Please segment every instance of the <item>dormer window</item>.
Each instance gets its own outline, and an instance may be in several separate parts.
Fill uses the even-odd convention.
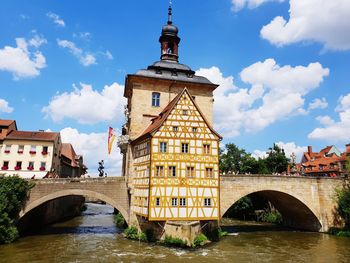
[[[178,126],[173,126],[173,131],[176,132],[178,131]]]
[[[159,107],[160,105],[160,93],[156,92],[153,92],[152,95],[152,106],[155,107]]]

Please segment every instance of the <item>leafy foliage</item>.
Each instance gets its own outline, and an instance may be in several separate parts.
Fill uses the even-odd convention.
[[[238,173],[243,174],[247,173],[254,174],[262,174],[281,173],[286,171],[288,166],[289,160],[286,156],[284,150],[275,144],[270,148],[268,149],[266,158],[260,158],[256,159],[249,153],[248,153],[243,149],[238,148],[234,143],[230,143],[225,145],[225,150],[220,149],[220,156],[219,161],[220,171],[224,173]]]
[[[146,234],[142,232],[139,232],[137,228],[135,227],[129,227],[125,229],[124,232],[125,237],[129,239],[138,240],[144,242],[148,242]]]
[[[265,222],[276,224],[281,224],[283,220],[282,215],[277,211],[265,211],[262,216],[262,221]]]
[[[34,186],[27,181],[15,176],[13,177],[8,177],[0,176],[0,244],[6,243],[10,243],[18,238],[18,231],[15,225],[15,221],[18,217],[18,215],[27,197],[27,192]]]
[[[205,245],[208,241],[208,238],[202,233],[197,236],[195,238],[193,242],[193,247],[197,247]]]
[[[114,216],[114,221],[117,226],[117,227],[121,228],[125,228],[126,224],[126,222],[124,218],[120,212]]]
[[[336,191],[336,195],[337,207],[337,211],[342,218],[344,219],[345,223],[345,229],[350,229],[350,186],[346,186],[342,189],[340,189]]]
[[[228,211],[227,213],[228,217],[232,217],[241,219],[245,219],[254,212],[254,206],[252,201],[250,197],[249,196],[245,196],[237,201]]]
[[[164,240],[164,244],[169,245],[167,246],[181,247],[185,247],[187,246],[187,242],[179,238],[171,237],[173,236],[166,235]]]

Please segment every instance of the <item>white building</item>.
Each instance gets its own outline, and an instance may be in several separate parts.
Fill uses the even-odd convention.
[[[0,145],[0,173],[8,176],[13,175],[18,175],[23,178],[33,178],[38,179],[46,177],[59,177],[60,161],[60,156],[61,142],[60,133],[54,132],[47,132],[41,131],[37,132],[29,131],[19,131],[16,129],[8,132],[3,139]]]

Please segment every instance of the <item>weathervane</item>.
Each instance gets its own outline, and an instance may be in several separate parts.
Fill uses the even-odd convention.
[[[169,0],[168,16],[168,24],[171,25],[172,23],[172,0]]]

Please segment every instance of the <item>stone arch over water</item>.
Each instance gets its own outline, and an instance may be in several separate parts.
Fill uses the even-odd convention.
[[[128,212],[118,200],[115,200],[101,193],[89,190],[75,189],[65,189],[67,190],[62,190],[51,193],[41,197],[31,202],[27,203],[20,213],[19,220],[21,219],[31,211],[48,202],[62,197],[71,196],[84,196],[100,200],[110,205],[119,211],[128,223]]]
[[[322,227],[321,221],[316,215],[315,211],[310,207],[304,203],[301,199],[290,193],[280,191],[272,190],[260,190],[258,191],[250,191],[243,194],[233,194],[229,201],[230,205],[226,205],[221,207],[221,215],[223,216],[237,201],[246,196],[253,194],[259,195],[272,203],[278,211],[282,214],[283,218],[283,224],[290,227],[300,229],[311,231],[319,231]],[[227,200],[227,197],[224,198]]]

